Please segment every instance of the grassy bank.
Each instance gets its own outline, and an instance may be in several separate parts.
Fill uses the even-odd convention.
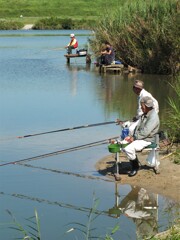
[[[66,18],[81,19],[81,18],[96,19],[105,8],[112,10],[112,11],[116,9],[117,5],[123,2],[122,0],[77,0],[73,1],[59,0],[30,0],[32,1],[24,0],[14,0],[12,6],[12,1],[0,0],[0,18],[13,18],[17,17],[18,18],[21,14],[25,17],[40,17],[40,18],[53,16],[54,17]]]
[[[19,29],[23,25],[30,24],[34,24],[36,29],[88,29],[92,28],[97,20],[103,12],[107,9],[113,12],[119,5],[123,3],[123,0],[78,0],[70,2],[63,0],[50,0],[52,1],[44,0],[34,0],[30,1],[24,0],[17,0],[13,1],[13,6],[11,1],[0,0],[0,29]],[[13,27],[17,25],[17,28]]]

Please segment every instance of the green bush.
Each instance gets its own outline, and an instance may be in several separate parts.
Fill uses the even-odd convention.
[[[34,24],[33,29],[40,30],[46,30],[44,29],[49,30],[53,29],[55,30],[62,29],[61,20],[59,18],[55,17],[50,17],[52,18],[44,18],[39,20]]]
[[[107,11],[96,25],[94,29],[95,33],[95,38],[91,40],[91,44],[95,52],[100,52],[102,42],[108,41],[113,45],[116,50],[117,58],[127,65],[131,65],[142,69],[145,73],[168,74],[176,73],[179,62],[180,51],[179,44],[180,33],[179,28],[179,8],[176,0],[156,0],[146,1],[142,0],[132,1],[128,0],[124,5],[119,6],[115,12],[111,13]]]
[[[81,19],[72,20],[71,18],[63,19],[55,17],[50,17],[52,18],[43,18],[37,21],[34,25],[33,29],[43,30],[47,29],[48,30],[53,29],[51,30],[66,29],[90,29],[92,25],[93,25],[95,21],[91,20]]]
[[[163,123],[163,124],[167,130],[168,134],[169,137],[172,142],[180,142],[180,76],[176,77],[175,81],[171,86],[174,90],[174,97],[172,98],[168,98],[168,102],[170,107],[167,111],[166,117],[167,116],[168,116]]]
[[[17,30],[23,28],[24,25],[22,25],[24,24],[18,21],[11,21],[1,20],[0,23],[0,30]]]
[[[62,20],[62,29],[72,29],[74,25],[72,19],[66,19]]]

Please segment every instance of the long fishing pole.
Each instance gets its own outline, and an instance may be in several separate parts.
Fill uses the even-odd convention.
[[[54,51],[61,50],[65,50],[65,46],[64,48],[62,47],[60,48],[53,48],[46,50],[49,51]]]
[[[5,163],[1,164],[0,163],[0,167],[8,165],[15,164],[22,162],[28,161],[35,160],[43,158],[48,157],[55,155],[61,154],[69,152],[78,150],[90,147],[97,146],[102,144],[109,143],[111,139],[117,138],[120,136],[115,136],[117,137],[114,137],[107,139],[94,142],[78,146],[65,149],[64,149],[57,151],[48,153],[39,155],[34,157],[31,157],[15,161]]]
[[[24,138],[36,136],[41,135],[53,133],[65,131],[78,129],[92,127],[104,125],[116,123],[116,121],[108,121],[110,122],[106,122],[91,124],[85,125],[73,127],[60,129],[58,130],[49,131],[45,132],[38,133],[25,135],[23,136],[19,136],[16,138]]]

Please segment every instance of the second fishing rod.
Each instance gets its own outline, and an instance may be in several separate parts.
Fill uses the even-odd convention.
[[[125,122],[120,120],[114,120],[116,121],[112,121],[97,123],[84,125],[72,127],[66,128],[55,130],[43,132],[31,134],[28,134],[23,136],[19,136],[16,138],[25,138],[37,136],[47,134],[60,132],[65,131],[75,130],[77,129],[86,128],[99,126],[111,124],[117,123],[115,124],[119,124]]]

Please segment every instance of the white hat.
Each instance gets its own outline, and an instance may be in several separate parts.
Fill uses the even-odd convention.
[[[75,36],[72,32],[72,34],[70,34],[70,37],[74,37]]]
[[[144,85],[143,81],[137,80],[136,79],[133,86],[136,88],[143,89]]]
[[[143,104],[148,107],[153,107],[154,106],[152,98],[151,98],[147,96],[145,98],[144,96],[141,100],[141,103],[145,103]]]

